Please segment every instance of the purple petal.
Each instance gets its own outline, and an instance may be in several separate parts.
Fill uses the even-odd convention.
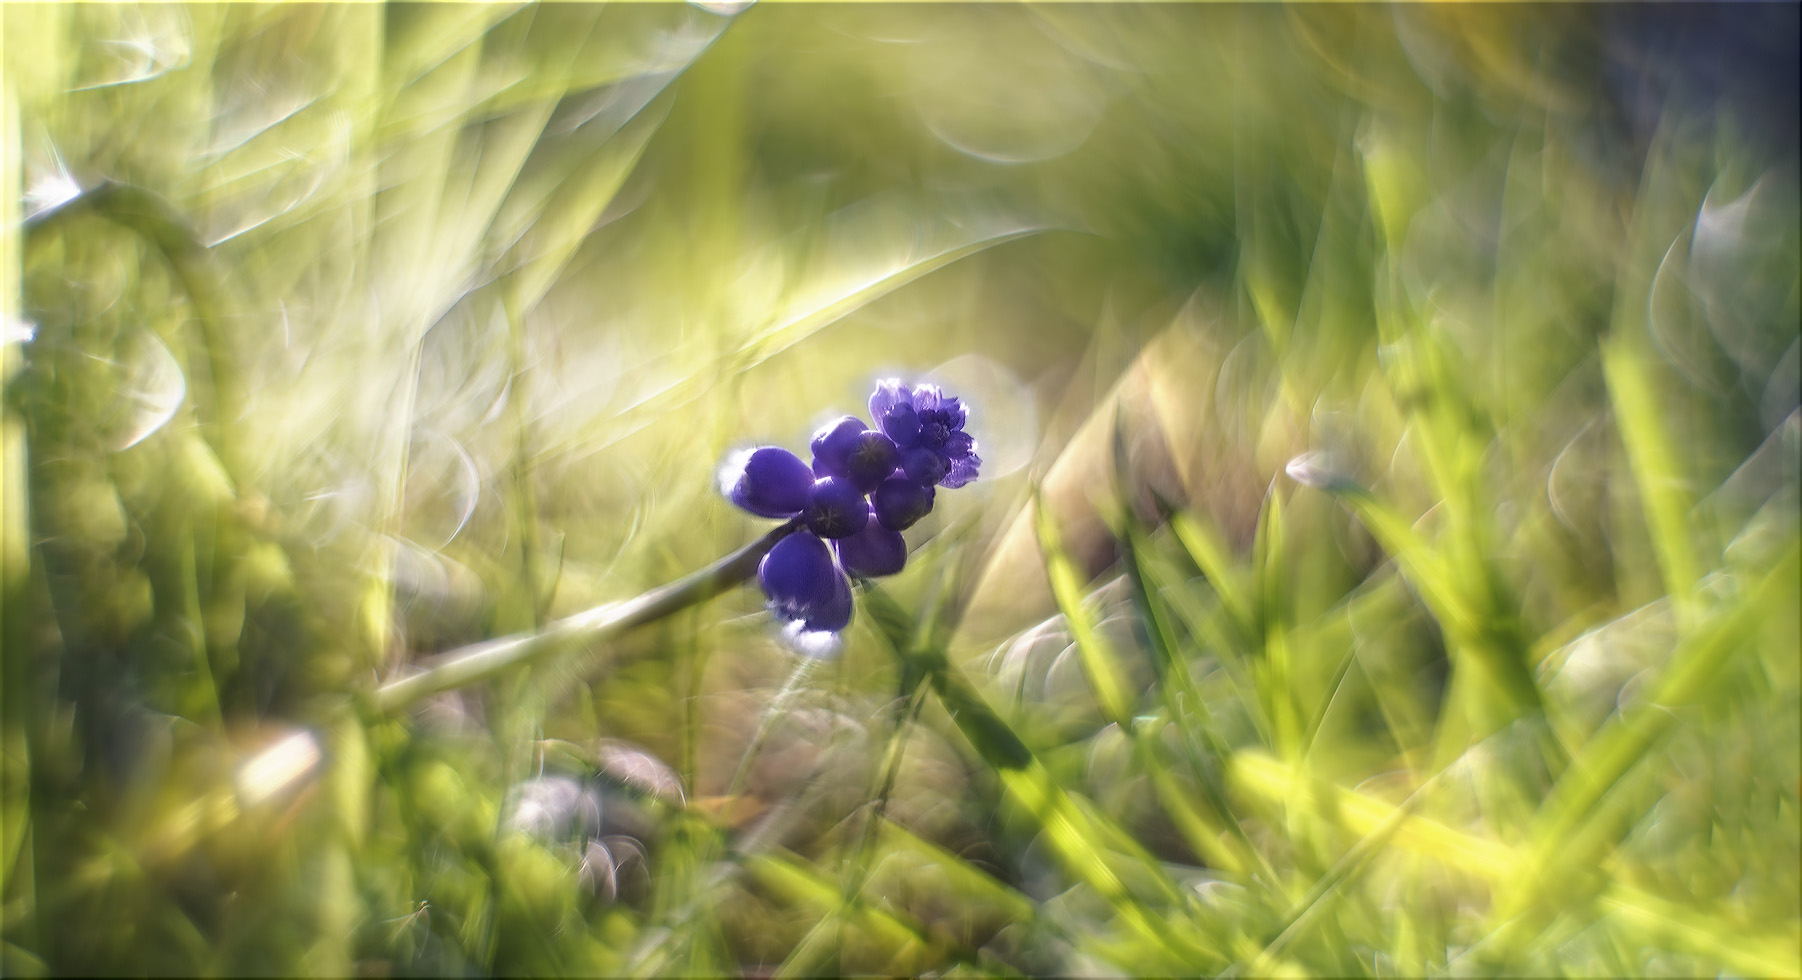
[[[721,492],[738,506],[756,515],[773,518],[792,517],[805,508],[814,478],[808,466],[792,453],[778,447],[759,447],[730,454],[720,470],[718,478]]]
[[[878,423],[884,432],[901,448],[910,448],[917,444],[920,428],[919,418],[911,407],[903,405],[878,418]]]
[[[831,608],[836,600],[837,581],[843,577],[834,563],[830,549],[819,537],[800,530],[780,540],[760,562],[758,572],[759,582],[774,611],[785,619],[804,620],[814,616],[817,611]]]
[[[932,486],[919,484],[904,477],[887,479],[877,487],[872,497],[872,507],[876,519],[882,526],[898,532],[911,526],[932,510],[935,494]]]
[[[848,626],[853,614],[853,603],[849,579],[835,566],[832,571],[832,591],[828,601],[810,611],[802,622],[808,631],[838,632]]]
[[[954,461],[967,456],[975,450],[976,442],[968,433],[961,431],[953,431],[948,436],[943,447],[944,453]]]
[[[825,472],[820,475],[849,477],[848,458],[857,445],[857,440],[867,428],[862,421],[851,416],[845,416],[823,426],[815,432],[811,442],[811,447],[816,463],[816,469],[823,465]]]
[[[932,449],[921,447],[905,452],[902,457],[902,467],[910,481],[923,485],[931,485],[939,482],[949,473],[950,465],[943,455]]]
[[[861,433],[847,459],[848,476],[862,493],[869,493],[892,472],[899,461],[899,451],[893,441],[884,433],[872,430]]]
[[[912,405],[916,413],[922,413],[939,409],[942,396],[939,386],[928,384],[923,384],[913,388],[912,399]]]
[[[918,445],[938,451],[943,452],[946,441],[952,431],[946,422],[944,413],[939,410],[921,413]]]
[[[848,479],[829,477],[814,481],[804,513],[808,527],[821,537],[833,539],[847,537],[862,529],[868,519],[869,507],[861,490]]]
[[[912,408],[912,398],[910,390],[897,378],[878,380],[876,388],[868,403],[871,415],[878,423],[889,414],[899,408]]]
[[[948,397],[941,400],[940,411],[944,413],[948,427],[953,430],[962,430],[967,419],[967,409],[960,399],[955,397]]]
[[[872,516],[861,532],[833,543],[840,561],[847,572],[864,577],[873,577],[891,575],[901,571],[905,564],[907,553],[905,541],[899,533],[884,526]]]
[[[782,631],[783,639],[795,652],[817,659],[828,659],[841,649],[837,633],[849,624],[853,608],[849,581],[833,561],[830,550],[817,536],[799,531],[780,541],[761,562],[759,576],[775,616],[786,621]]]
[[[948,473],[938,482],[940,486],[952,489],[964,486],[978,477],[981,458],[973,452],[968,455],[953,462]]]

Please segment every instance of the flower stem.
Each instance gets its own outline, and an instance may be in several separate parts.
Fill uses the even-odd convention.
[[[781,525],[749,545],[692,574],[629,600],[602,605],[550,623],[543,630],[510,635],[463,647],[433,659],[427,669],[388,681],[374,692],[374,709],[388,714],[432,695],[484,681],[509,671],[540,662],[571,647],[599,642],[704,602],[751,578],[763,556],[779,541],[802,525],[797,518]]]

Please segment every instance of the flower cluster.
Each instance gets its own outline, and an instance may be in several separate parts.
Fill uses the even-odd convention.
[[[981,461],[974,440],[965,430],[967,407],[930,384],[908,388],[895,379],[880,381],[869,403],[873,427],[850,415],[819,428],[811,441],[812,465],[785,449],[766,445],[729,456],[720,473],[720,490],[737,506],[765,518],[802,518],[806,527],[781,539],[761,561],[757,577],[773,612],[785,621],[784,635],[802,652],[821,657],[836,649],[837,635],[852,619],[852,598],[847,573],[866,578],[893,574],[903,569],[908,551],[900,533],[932,511],[937,488],[958,488],[977,478]]]

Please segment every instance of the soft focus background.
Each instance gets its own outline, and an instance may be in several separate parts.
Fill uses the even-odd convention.
[[[1797,975],[1802,929],[1800,638],[1798,6],[643,5],[5,5],[0,123],[4,406],[2,970],[5,974],[1152,975]],[[910,567],[861,593],[842,657],[813,665],[781,648],[753,584],[625,631],[559,621],[682,578],[767,530],[718,497],[712,471],[732,448],[805,441],[887,376],[939,381],[971,405],[985,473],[910,532]],[[530,663],[459,676],[468,645],[529,634]]]

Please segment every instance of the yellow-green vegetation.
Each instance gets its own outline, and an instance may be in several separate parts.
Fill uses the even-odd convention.
[[[1796,110],[1798,7],[573,4],[2,5],[0,121],[0,973],[220,975],[1793,975],[1802,972],[1802,472],[1802,251]],[[714,467],[746,445],[799,446],[888,377],[939,381],[967,403],[984,470],[910,530],[907,569],[858,591],[841,656],[815,663],[785,649],[748,576],[782,533],[720,497]]]

